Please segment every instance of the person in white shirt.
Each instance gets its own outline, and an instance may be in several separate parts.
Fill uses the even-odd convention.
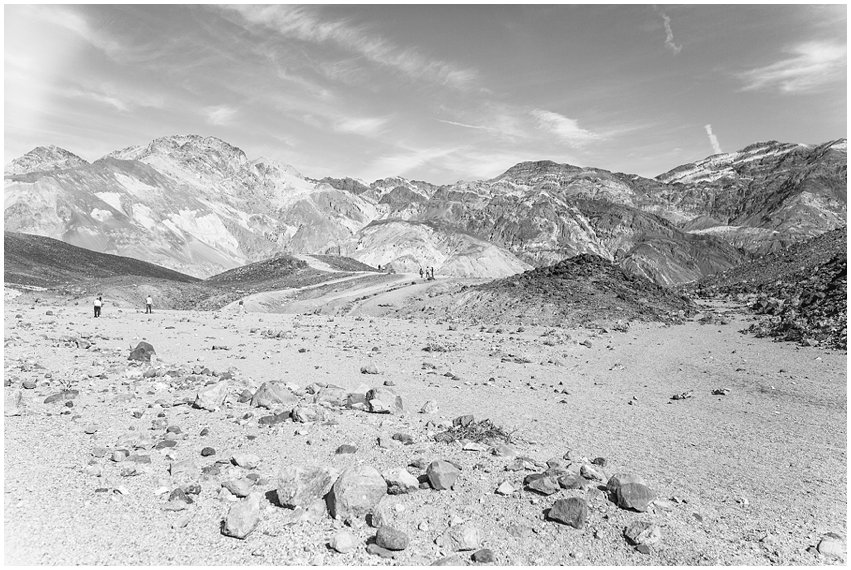
[[[94,316],[95,318],[99,318],[101,314],[102,301],[102,297],[100,295],[94,302]]]
[[[152,298],[149,294],[146,299],[146,314],[152,313]]]

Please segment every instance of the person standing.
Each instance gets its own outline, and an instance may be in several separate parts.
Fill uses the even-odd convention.
[[[103,297],[99,296],[98,297],[94,302],[94,316],[95,318],[99,318],[101,314],[102,302],[102,298]]]
[[[146,314],[152,314],[152,298],[149,294],[146,298]]]
[[[420,267],[419,270],[419,274],[421,279],[423,278],[424,272],[422,267]]]

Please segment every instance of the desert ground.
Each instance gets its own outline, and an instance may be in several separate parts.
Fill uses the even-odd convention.
[[[5,450],[5,564],[384,565],[471,564],[474,552],[477,560],[504,565],[694,565],[843,564],[847,523],[847,352],[756,339],[740,333],[753,319],[740,307],[723,303],[709,306],[726,324],[701,324],[696,316],[679,325],[632,322],[627,331],[507,325],[497,326],[386,316],[388,307],[406,302],[390,277],[385,295],[341,294],[327,285],[288,304],[268,292],[216,311],[143,310],[106,304],[102,318],[93,319],[88,304],[7,293],[4,310]],[[275,493],[283,467],[321,466],[339,473],[351,465],[370,465],[382,473],[401,468],[420,478],[435,459],[455,462],[461,471],[452,490],[421,489],[383,497],[370,517],[336,521],[320,506],[294,510],[280,505]],[[305,421],[262,425],[259,419],[272,413],[238,397],[272,381],[285,382],[309,412]],[[312,402],[327,383],[356,394],[385,384],[403,399],[404,412],[385,414]],[[510,450],[498,455],[480,441],[434,441],[459,416],[488,419],[511,436]],[[243,540],[222,534],[222,522],[241,499],[225,488],[240,480],[261,496],[259,523]],[[642,477],[656,496],[643,513],[621,508],[603,492],[607,478],[624,472]],[[546,469],[592,468],[602,479],[547,495],[528,490],[523,478]],[[546,513],[556,500],[579,496],[588,502],[587,519],[579,529],[550,519]],[[400,551],[372,548],[376,521],[405,533],[410,542]],[[639,550],[624,538],[624,529],[638,520],[657,525],[660,537]],[[228,385],[226,403],[213,411],[192,406],[198,392],[220,382]],[[131,351],[142,340],[157,351],[150,364],[127,360]],[[355,537],[351,548],[332,549],[328,543],[342,532]],[[446,536],[465,528],[473,538],[462,550]],[[343,443],[357,447],[356,453],[335,453]],[[68,389],[79,390],[50,402],[44,399]],[[411,293],[425,295],[432,282]],[[253,453],[255,462],[233,458]]]

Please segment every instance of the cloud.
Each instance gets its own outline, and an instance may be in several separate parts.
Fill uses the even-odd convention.
[[[704,128],[706,132],[713,150],[713,154],[722,154],[723,152],[721,148],[717,138],[713,133],[711,124],[705,124]]]
[[[564,142],[571,146],[577,147],[600,138],[600,136],[579,126],[577,121],[554,112],[539,109],[535,109],[529,112],[537,121],[539,127],[556,135]]]
[[[65,29],[73,33],[108,56],[116,60],[120,59],[126,51],[120,42],[98,30],[93,29],[82,15],[73,10],[58,6],[30,6],[33,15],[43,20]]]
[[[364,136],[375,136],[381,133],[389,118],[385,117],[365,117],[361,118],[347,118],[339,120],[332,127],[339,132],[356,134]]]
[[[458,148],[448,148],[434,147],[432,148],[406,149],[400,152],[384,155],[375,160],[366,168],[362,178],[366,180],[372,180],[392,176],[400,176],[412,170],[457,152]]]
[[[414,79],[422,79],[460,89],[469,89],[479,75],[475,71],[423,55],[413,48],[402,48],[370,32],[362,26],[356,26],[344,20],[332,21],[323,20],[313,8],[306,6],[289,6],[275,5],[259,6],[233,5],[225,8],[241,15],[246,22],[272,29],[282,36],[316,44],[332,44],[344,50],[362,57],[375,64],[392,68]]]
[[[448,120],[441,119],[437,119],[438,122],[470,129],[483,130],[487,131],[494,130],[490,127],[470,124]]]
[[[845,80],[846,74],[847,45],[843,42],[819,41],[811,41],[792,46],[785,51],[791,55],[774,63],[737,74],[743,84],[742,91],[760,90],[777,90],[783,93],[799,93],[816,91],[828,84],[838,80]]]
[[[665,14],[664,12],[660,12],[663,19],[663,22],[666,34],[665,45],[675,56],[682,50],[682,45],[677,45],[674,41],[670,17]]]
[[[207,122],[213,125],[221,126],[228,124],[236,113],[238,109],[225,105],[219,105],[215,106],[209,106],[203,109]]]
[[[63,96],[97,102],[111,107],[121,112],[127,112],[135,108],[143,107],[160,108],[164,106],[163,97],[150,95],[138,92],[130,94],[124,93],[107,84],[99,87],[90,87],[72,86],[60,91]]]

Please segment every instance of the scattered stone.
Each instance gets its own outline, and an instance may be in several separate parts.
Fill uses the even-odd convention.
[[[322,499],[329,493],[336,479],[336,473],[329,468],[314,466],[309,467],[293,466],[285,466],[279,474],[276,493],[280,504],[286,507],[305,507],[314,501]]]
[[[352,533],[346,530],[340,530],[334,535],[328,545],[334,550],[340,553],[345,554],[355,549],[357,545],[357,539]]]
[[[392,439],[400,442],[405,445],[410,445],[414,443],[414,438],[409,434],[398,432],[392,435]]]
[[[582,529],[585,523],[587,516],[587,503],[583,498],[572,497],[565,499],[557,499],[548,513],[548,518],[573,527],[577,529]]]
[[[605,475],[596,469],[587,464],[582,464],[580,471],[580,475],[585,478],[592,481],[601,481],[601,482],[605,480]]]
[[[197,393],[194,405],[196,408],[205,409],[209,411],[216,411],[223,405],[228,393],[228,385],[227,381],[221,381],[210,386],[200,389]]]
[[[454,418],[452,422],[452,426],[462,427],[466,427],[470,425],[470,424],[474,422],[474,416],[469,414],[468,415],[464,415]]]
[[[595,457],[591,462],[591,463],[600,467],[605,468],[607,464],[607,460],[605,458],[601,457]]]
[[[344,471],[333,485],[328,503],[330,515],[338,520],[362,517],[369,513],[387,493],[387,484],[376,469],[370,466],[360,465],[348,468]]]
[[[209,435],[210,431],[211,430],[207,427],[204,427],[199,434],[202,437]]]
[[[298,402],[298,397],[282,384],[275,382],[264,382],[254,394],[251,400],[251,407],[263,407],[271,410],[276,407]]]
[[[485,548],[474,552],[471,558],[474,562],[482,564],[491,564],[495,563],[495,557],[494,553],[491,549]]]
[[[170,464],[170,473],[173,478],[185,477],[188,478],[194,478],[198,472],[198,466],[191,460],[184,460],[182,461],[174,462]]]
[[[91,425],[89,425],[84,428],[84,433],[88,435],[91,435],[97,432],[98,430],[97,426]]]
[[[382,558],[388,559],[392,559],[396,557],[396,554],[392,551],[384,548],[375,543],[372,543],[367,546],[367,553],[378,556]]]
[[[382,413],[401,414],[403,411],[403,403],[401,397],[391,390],[385,387],[378,387],[369,390],[366,395],[367,409],[373,413]]]
[[[688,391],[674,395],[669,399],[674,400],[681,400],[688,399],[693,397],[693,391]]]
[[[719,388],[717,389],[713,389],[711,393],[712,395],[725,396],[731,393],[730,389],[723,388]]]
[[[240,479],[224,481],[221,486],[226,489],[236,496],[241,498],[249,495],[256,481],[246,477]]]
[[[526,484],[527,488],[543,495],[548,496],[560,491],[561,487],[557,477],[540,475],[540,476],[531,475],[525,479],[529,480]]]
[[[246,387],[240,394],[237,400],[238,403],[246,403],[250,402],[253,396],[253,392]]]
[[[288,420],[291,418],[291,411],[287,411],[278,414],[270,415],[261,417],[258,422],[260,426],[271,426],[286,422]]]
[[[453,551],[462,551],[475,550],[479,548],[481,543],[481,533],[479,529],[469,524],[462,524],[449,528],[438,540],[438,545]]]
[[[192,504],[193,500],[189,497],[187,495],[184,490],[178,487],[172,490],[168,498],[168,502],[181,502],[185,504]]]
[[[651,551],[650,547],[646,544],[638,544],[640,545],[636,546],[636,551],[637,551],[642,554],[648,555],[652,552]]]
[[[177,443],[175,440],[162,440],[153,447],[158,450],[176,447]]]
[[[819,553],[825,556],[842,560],[845,558],[845,541],[838,535],[834,533],[828,533],[822,538],[818,544],[817,549]]]
[[[216,454],[216,450],[214,448],[210,447],[205,447],[201,450],[200,454],[205,457],[214,455]]]
[[[510,446],[506,444],[498,444],[491,448],[491,453],[496,456],[507,457],[512,457],[516,456],[516,451]]]
[[[320,421],[324,419],[324,415],[320,409],[306,406],[298,406],[291,411],[293,421],[300,423],[308,423]]]
[[[260,521],[261,515],[261,496],[258,492],[244,499],[231,507],[222,525],[222,534],[236,538],[243,539],[251,533],[256,527]]]
[[[342,444],[336,449],[335,454],[352,454],[356,453],[358,449],[356,446],[348,444]]]
[[[644,544],[649,545],[658,542],[661,538],[661,531],[658,525],[645,521],[634,521],[624,529],[623,534],[630,544],[635,545],[640,545]]]
[[[462,450],[464,451],[483,452],[488,450],[489,446],[479,442],[471,441],[466,443],[462,446]]]
[[[624,509],[630,509],[641,512],[646,511],[648,505],[656,496],[649,487],[640,483],[626,483],[618,486],[616,494],[617,505]]]
[[[432,563],[431,566],[465,566],[465,561],[457,555],[454,555],[441,558]]]
[[[609,478],[605,489],[611,494],[616,494],[617,490],[622,484],[635,483],[646,485],[646,481],[639,475],[630,473],[618,473]]]
[[[360,372],[363,374],[379,374],[379,371],[376,365],[372,363],[371,363],[361,367]]]
[[[261,458],[255,454],[244,452],[234,453],[231,460],[234,464],[247,469],[255,469],[260,464]]]
[[[151,357],[156,354],[153,345],[143,341],[137,344],[136,348],[132,350],[128,358],[130,360],[149,363],[151,361]]]
[[[420,413],[425,414],[429,414],[438,412],[438,407],[437,403],[433,400],[427,400],[420,409]]]
[[[498,487],[495,492],[500,495],[507,496],[513,494],[516,490],[514,486],[508,481],[503,481]]]
[[[384,472],[383,476],[388,486],[388,494],[394,495],[414,492],[419,489],[419,481],[409,472],[403,468],[396,468]]]
[[[393,551],[400,551],[406,549],[409,544],[409,538],[404,532],[389,526],[383,526],[378,529],[376,536],[376,544],[385,549]]]
[[[456,482],[460,474],[460,470],[453,464],[447,461],[442,460],[438,460],[433,462],[428,466],[426,474],[431,485],[436,490],[447,490],[452,488]]]
[[[21,385],[24,389],[28,389],[28,390],[36,388],[37,384],[34,380],[28,379],[29,380],[24,380]]]

